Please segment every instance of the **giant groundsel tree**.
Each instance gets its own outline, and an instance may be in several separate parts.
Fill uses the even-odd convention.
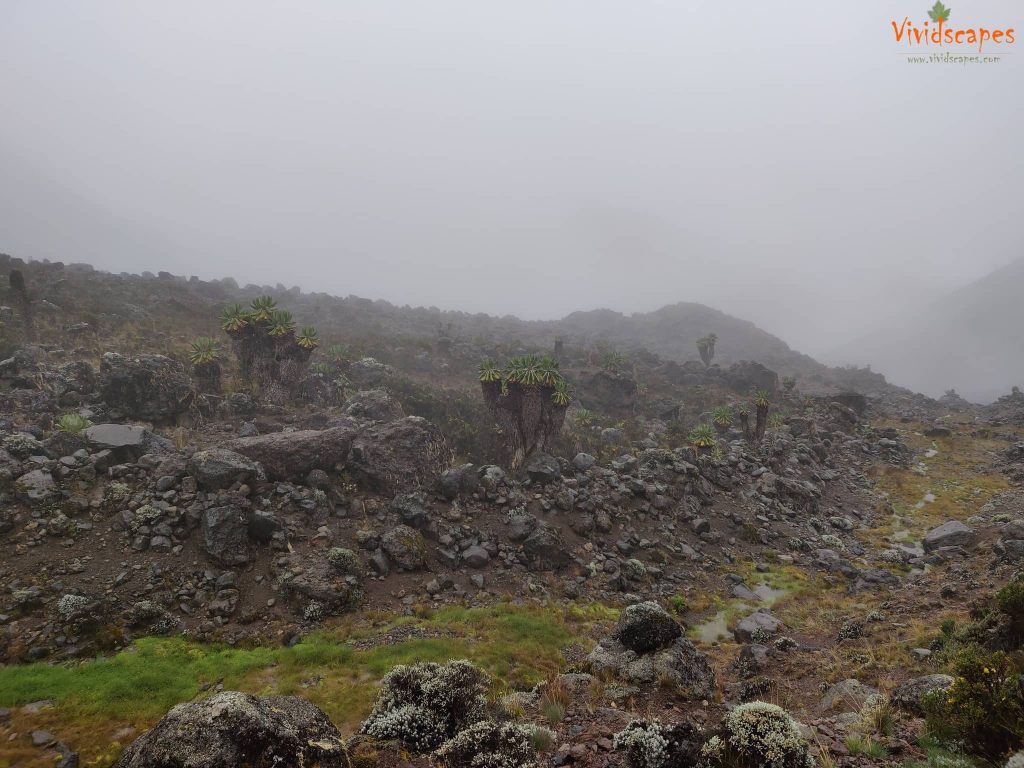
[[[566,410],[572,398],[568,385],[558,369],[558,362],[549,356],[540,357],[531,355],[512,358],[503,370],[491,359],[483,361],[480,366],[480,382],[485,403],[505,435],[505,446],[512,468],[518,468],[534,452],[547,450],[564,423]]]

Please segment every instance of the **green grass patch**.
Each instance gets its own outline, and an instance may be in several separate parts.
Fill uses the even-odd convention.
[[[75,732],[75,744],[87,760],[106,753],[111,730],[127,722],[146,728],[174,705],[200,697],[204,689],[219,682],[226,688],[262,694],[300,694],[317,704],[342,728],[352,729],[369,713],[380,679],[397,664],[469,658],[492,676],[496,691],[529,687],[564,667],[562,648],[577,642],[590,647],[594,635],[617,616],[617,611],[598,605],[558,604],[544,606],[502,603],[488,608],[446,608],[413,617],[349,617],[291,647],[232,648],[197,644],[182,638],[146,638],[114,656],[70,664],[38,663],[0,668],[0,706],[15,707],[41,699],[52,699],[58,707],[47,716],[47,726],[57,734]]]
[[[888,756],[888,752],[882,744],[869,736],[857,734],[847,736],[846,745],[849,751],[852,756],[864,756],[876,760],[884,758]]]

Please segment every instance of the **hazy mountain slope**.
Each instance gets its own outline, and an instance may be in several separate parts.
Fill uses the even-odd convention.
[[[972,401],[987,402],[1007,393],[1013,385],[1024,385],[1024,260],[1019,260],[933,303],[902,324],[870,335],[837,349],[830,359],[870,364],[882,372],[894,383],[937,397],[950,387]]]
[[[678,303],[647,313],[641,313],[628,316],[606,310],[573,313],[555,324],[565,335],[600,338],[625,346],[642,346],[666,358],[680,360],[697,359],[696,340],[709,333],[717,334],[716,361],[725,364],[746,359],[759,361],[783,373],[824,373],[827,368],[809,357],[793,350],[783,341],[753,324],[704,305],[693,303]]]
[[[100,267],[109,263],[112,256],[123,259],[125,255],[143,255],[159,263],[171,264],[175,247],[162,235],[131,217],[105,207],[89,197],[88,190],[79,190],[64,182],[55,171],[51,173],[28,162],[17,152],[0,147],[0,245],[0,249],[26,259],[44,259],[87,262]]]
[[[864,385],[863,381],[851,382],[849,372],[832,369],[790,348],[785,342],[751,323],[701,304],[681,303],[664,307],[652,312],[627,315],[608,309],[576,312],[556,321],[525,321],[515,317],[440,311],[436,308],[399,307],[384,301],[371,301],[354,297],[338,299],[318,293],[314,298],[324,313],[350,327],[397,332],[419,337],[436,335],[443,329],[454,337],[491,342],[510,347],[552,347],[556,339],[561,338],[568,345],[591,346],[599,342],[607,343],[621,351],[645,349],[667,359],[679,361],[698,360],[696,340],[710,333],[718,335],[715,362],[725,365],[742,360],[756,360],[772,368],[782,375],[798,375],[807,383],[814,381],[839,387]]]
[[[785,342],[751,323],[698,303],[677,303],[652,312],[627,315],[607,309],[578,312],[554,321],[525,321],[515,317],[443,311],[435,307],[397,306],[386,301],[303,292],[298,287],[247,285],[240,287],[233,278],[210,282],[174,277],[168,273],[135,275],[75,269],[58,277],[33,279],[36,294],[60,307],[92,315],[106,314],[130,318],[149,313],[153,319],[185,312],[202,334],[217,334],[220,309],[231,300],[246,304],[257,295],[269,292],[290,307],[300,322],[314,324],[334,338],[350,342],[374,340],[382,344],[413,344],[429,350],[443,336],[483,355],[504,358],[522,351],[551,350],[558,338],[569,348],[590,349],[606,344],[622,352],[648,352],[678,362],[698,360],[697,339],[710,333],[718,335],[715,362],[724,366],[743,360],[759,361],[784,376],[797,376],[802,391],[817,392],[850,388],[875,395],[890,388],[881,376],[863,371],[831,368],[790,348]]]

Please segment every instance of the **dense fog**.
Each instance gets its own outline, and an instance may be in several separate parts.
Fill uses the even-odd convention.
[[[913,333],[952,292],[1019,258],[1024,154],[1019,143],[1024,67],[1018,52],[991,66],[910,65],[889,21],[925,17],[928,3],[860,2],[854,6],[813,2],[758,4],[640,2],[343,2],[309,0],[303,3],[6,3],[0,13],[0,169],[0,250],[20,257],[86,261],[110,270],[156,270],[285,285],[455,309],[547,319],[594,307],[643,312],[677,301],[698,301],[756,323],[796,348],[832,364],[867,363],[933,395],[954,384],[948,365],[979,341],[954,318],[953,326],[967,337],[939,356],[948,366],[936,372],[920,344],[881,349],[876,339]],[[1012,27],[1019,4],[992,0],[952,8],[960,23]],[[1018,372],[998,362],[974,368],[968,394],[980,397],[1004,390]]]

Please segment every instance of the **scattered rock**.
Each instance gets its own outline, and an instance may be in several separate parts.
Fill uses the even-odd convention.
[[[216,448],[196,452],[189,460],[188,466],[201,488],[210,492],[233,486],[231,485],[251,482],[257,475],[257,466],[244,455],[225,449]]]
[[[653,602],[644,602],[629,606],[621,613],[614,635],[625,647],[638,653],[647,653],[665,648],[682,635],[681,627],[661,606]]]
[[[943,691],[949,688],[953,681],[951,676],[943,674],[930,674],[909,679],[896,688],[891,695],[891,701],[898,707],[919,716],[924,714],[921,704],[924,695],[933,691]]]
[[[854,679],[848,679],[834,684],[827,690],[818,707],[819,714],[824,714],[848,712],[853,712],[859,710],[869,697],[878,693],[877,690]]]
[[[134,358],[128,358],[113,352],[106,352],[101,360],[99,388],[104,401],[112,410],[130,418],[156,422],[170,422],[187,410],[194,396],[191,380],[181,363],[159,355],[147,355]]]
[[[280,768],[284,766],[316,765],[320,768],[348,768],[348,761],[340,733],[323,712],[305,700],[288,696],[258,697],[236,692],[222,692],[202,702],[180,704],[171,709],[153,728],[134,742],[115,764],[115,768],[237,768],[244,765],[253,768]]]
[[[203,517],[203,542],[205,551],[217,562],[228,567],[245,564],[250,561],[249,542],[249,516],[245,510],[235,506],[222,506],[206,510]]]
[[[953,520],[944,523],[929,531],[924,537],[923,544],[925,552],[932,552],[941,548],[957,546],[962,547],[969,547],[974,543],[975,535],[973,530],[960,521]]]

